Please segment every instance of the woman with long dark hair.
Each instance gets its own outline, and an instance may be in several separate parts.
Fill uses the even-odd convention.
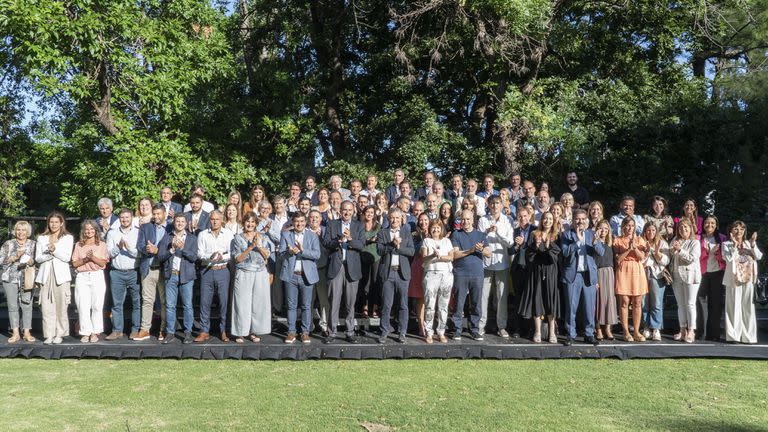
[[[42,313],[44,344],[60,344],[65,336],[69,336],[69,324],[67,308],[71,301],[71,294],[70,285],[71,279],[70,264],[73,248],[73,236],[67,231],[64,215],[58,212],[53,212],[46,217],[46,229],[37,239],[35,261],[40,265],[36,279],[36,283],[41,284],[40,301]]]
[[[723,280],[726,264],[722,254],[722,244],[727,240],[726,236],[720,233],[718,227],[718,219],[711,215],[704,218],[703,225],[703,231],[700,237],[701,253],[700,262],[702,277],[698,295],[699,304],[701,305],[703,330],[701,334],[706,340],[715,341],[720,340],[720,320],[723,314],[724,300],[724,289]]]

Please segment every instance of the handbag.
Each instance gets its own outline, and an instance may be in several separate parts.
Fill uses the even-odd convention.
[[[754,275],[754,259],[750,256],[742,254],[739,254],[734,267],[734,272],[736,281],[740,284],[745,284],[753,281]]]
[[[669,270],[665,267],[662,271],[661,274],[662,278],[663,278],[667,285],[672,285],[673,281],[673,277]]]
[[[753,303],[761,305],[768,305],[768,274],[762,274],[757,278],[757,282],[754,286],[754,294]]]
[[[23,289],[25,291],[30,291],[34,289],[35,283],[36,269],[34,265],[28,265],[24,268],[23,273],[24,278]]]

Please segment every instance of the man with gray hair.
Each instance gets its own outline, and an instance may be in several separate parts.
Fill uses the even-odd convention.
[[[229,342],[226,332],[230,275],[228,264],[230,260],[230,248],[234,236],[233,232],[222,225],[222,213],[215,209],[210,215],[210,228],[201,231],[198,237],[198,257],[201,261],[200,280],[200,317],[201,331],[194,343],[207,342],[210,338],[210,311],[214,293],[218,294],[220,321],[221,341]]]
[[[390,312],[392,308],[395,295],[397,295],[399,304],[398,321],[398,343],[405,343],[408,323],[408,288],[411,277],[410,264],[409,260],[415,253],[413,238],[408,227],[403,225],[402,211],[397,208],[389,209],[389,217],[390,225],[388,229],[383,229],[378,232],[376,240],[377,244],[377,252],[381,257],[378,273],[378,278],[382,285],[381,335],[377,341],[381,344],[385,343],[388,335],[393,329],[390,324]]]
[[[340,193],[343,201],[349,200],[351,193],[349,189],[342,187],[342,178],[338,175],[332,175],[329,180],[330,192],[336,191]]]
[[[100,215],[95,220],[100,229],[99,234],[102,240],[106,239],[107,232],[111,229],[113,224],[117,224],[118,216],[113,213],[114,209],[112,199],[105,197],[103,197],[98,200],[97,204]]]
[[[327,277],[331,300],[331,312],[329,334],[324,342],[329,343],[335,339],[339,316],[342,295],[344,296],[347,313],[346,320],[346,340],[351,343],[359,343],[355,337],[354,324],[355,324],[354,315],[358,284],[362,276],[360,253],[365,245],[365,233],[362,223],[353,219],[354,205],[351,201],[344,201],[341,205],[341,218],[328,221],[321,243],[328,251]]]

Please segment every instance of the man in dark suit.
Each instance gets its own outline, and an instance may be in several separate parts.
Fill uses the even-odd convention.
[[[142,289],[142,300],[141,323],[140,331],[134,340],[143,340],[148,339],[150,330],[156,296],[159,292],[161,307],[161,323],[159,340],[163,341],[165,325],[165,300],[164,277],[160,270],[161,262],[157,255],[159,251],[158,245],[167,234],[165,207],[160,203],[153,205],[151,222],[142,224],[139,229],[137,248],[141,255],[140,264],[140,278]]]
[[[176,214],[183,214],[183,206],[180,204],[172,201],[173,196],[173,192],[171,188],[166,186],[161,189],[160,194],[161,199],[160,202],[166,209],[166,218],[169,225],[173,223],[173,220]]]
[[[341,218],[329,221],[321,243],[328,251],[327,277],[331,299],[331,311],[329,335],[324,342],[329,343],[335,338],[339,318],[339,314],[342,292],[344,295],[347,312],[346,319],[346,340],[351,343],[358,343],[354,335],[354,307],[357,295],[358,282],[362,277],[360,258],[360,251],[365,247],[365,234],[363,225],[359,221],[351,219],[354,213],[354,203],[346,201],[341,204]]]
[[[188,225],[187,227],[188,231],[198,236],[200,232],[210,228],[210,214],[202,209],[203,198],[200,194],[195,194],[190,199],[190,211],[185,213],[185,217]]]
[[[572,229],[562,234],[560,242],[564,267],[561,276],[561,282],[566,286],[566,298],[565,302],[566,310],[565,323],[567,334],[564,344],[567,346],[572,345],[576,335],[576,316],[579,305],[583,299],[585,336],[584,341],[597,346],[598,342],[594,337],[596,292],[597,278],[597,267],[594,259],[595,255],[603,256],[604,246],[588,227],[588,220],[586,210],[576,208],[573,212],[573,223]]]
[[[396,200],[400,195],[400,184],[405,178],[405,174],[403,170],[398,168],[394,172],[394,179],[393,183],[386,188],[384,192],[390,206],[394,204]]]
[[[297,212],[292,216],[293,228],[282,232],[278,253],[283,256],[280,278],[284,283],[285,295],[287,306],[288,333],[284,343],[294,343],[296,339],[296,324],[298,303],[300,298],[302,311],[301,322],[302,333],[301,338],[302,343],[310,343],[310,331],[312,323],[312,311],[313,289],[319,278],[316,266],[316,262],[321,256],[319,239],[314,232],[306,228],[306,216]]]
[[[382,284],[381,334],[378,340],[379,343],[385,343],[388,335],[393,329],[390,324],[390,315],[395,294],[397,294],[399,302],[398,325],[399,335],[397,341],[405,344],[408,321],[408,288],[411,276],[409,258],[413,256],[415,251],[410,229],[403,225],[403,216],[401,210],[394,208],[389,211],[390,227],[382,230],[377,235],[377,252],[381,257],[378,273],[378,277]]]
[[[173,343],[175,339],[175,335],[177,300],[180,296],[183,308],[183,318],[184,336],[183,343],[188,344],[193,342],[192,334],[193,316],[193,285],[196,278],[197,240],[196,236],[186,230],[187,225],[184,213],[180,212],[174,215],[172,229],[160,242],[158,246],[159,251],[157,255],[163,265],[163,275],[166,282],[165,288],[166,298],[166,322],[164,344]]]
[[[113,201],[108,198],[104,197],[99,199],[97,204],[100,215],[95,220],[100,229],[99,233],[102,240],[105,240],[107,233],[113,224],[118,220],[118,216],[114,214]]]

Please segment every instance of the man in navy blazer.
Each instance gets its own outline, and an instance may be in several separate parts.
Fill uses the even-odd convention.
[[[140,278],[142,289],[142,306],[140,331],[134,340],[143,340],[148,339],[153,314],[156,295],[159,293],[161,306],[161,323],[159,340],[163,340],[163,334],[166,322],[165,317],[165,301],[164,278],[160,270],[161,262],[158,256],[160,242],[167,234],[165,207],[161,204],[155,204],[152,209],[152,222],[142,224],[139,229],[137,248],[140,253]]]
[[[339,317],[341,297],[344,293],[347,314],[345,321],[346,325],[346,340],[351,343],[359,343],[354,335],[354,317],[358,283],[362,277],[360,254],[365,245],[365,234],[363,225],[358,220],[353,220],[354,204],[348,200],[341,204],[341,218],[329,221],[321,243],[328,251],[327,277],[331,299],[331,311],[329,335],[324,342],[329,343],[335,338]]]
[[[595,255],[603,256],[604,246],[588,228],[588,222],[586,210],[576,208],[573,212],[573,220],[572,229],[562,234],[560,242],[564,268],[561,275],[561,282],[566,286],[566,312],[565,323],[567,334],[565,345],[572,345],[576,335],[576,314],[581,300],[583,300],[585,327],[585,342],[597,346],[598,342],[594,337],[597,273],[597,267],[594,259]]]
[[[384,344],[388,335],[393,329],[390,324],[390,314],[396,292],[399,299],[398,328],[399,332],[398,342],[405,343],[409,312],[408,307],[408,289],[411,276],[409,259],[414,255],[415,251],[413,240],[410,229],[403,225],[403,215],[401,209],[394,208],[389,211],[390,228],[379,230],[377,237],[377,253],[381,256],[378,272],[378,277],[382,284],[381,333],[378,342]]]
[[[173,220],[176,214],[183,214],[183,206],[180,204],[172,201],[173,196],[173,192],[171,188],[166,186],[161,189],[160,194],[161,199],[160,202],[166,209],[166,218],[169,225],[173,225]]]
[[[300,296],[302,313],[301,318],[301,343],[310,343],[310,331],[312,323],[312,311],[313,289],[319,278],[315,262],[320,258],[321,252],[319,239],[314,232],[306,228],[306,216],[298,212],[292,216],[293,228],[282,232],[278,252],[282,257],[282,267],[280,271],[280,279],[284,282],[285,296],[287,308],[288,334],[284,342],[290,344],[296,341],[296,330],[297,308]]]
[[[94,219],[101,230],[99,233],[102,240],[106,239],[107,232],[111,229],[112,225],[116,223],[118,219],[118,216],[114,214],[114,209],[112,200],[105,197],[103,197],[98,200],[97,204],[100,215]]]
[[[197,236],[200,232],[210,228],[210,214],[202,209],[203,198],[200,194],[195,194],[190,199],[190,205],[191,211],[184,213],[188,225],[187,229]]]
[[[165,306],[167,325],[165,329],[166,334],[163,343],[167,344],[175,341],[177,298],[181,297],[183,309],[184,344],[193,343],[192,333],[193,317],[193,285],[196,278],[197,240],[196,236],[186,230],[187,224],[184,214],[180,212],[174,215],[172,229],[168,234],[163,237],[158,246],[159,251],[157,255],[162,264],[166,295]]]

